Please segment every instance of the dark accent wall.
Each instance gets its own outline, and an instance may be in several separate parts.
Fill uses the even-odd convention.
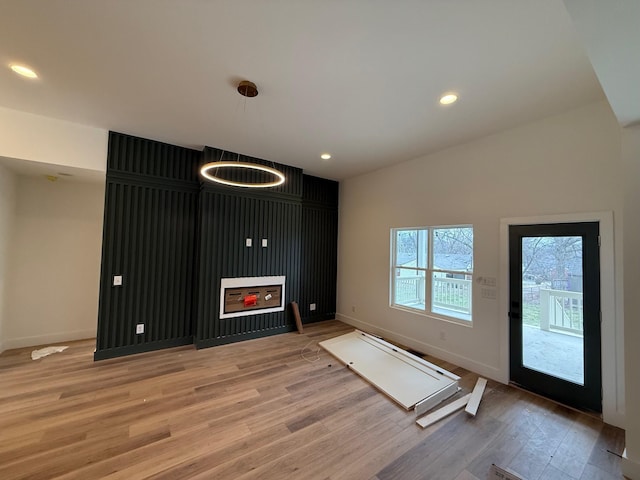
[[[338,182],[303,175],[300,169],[263,160],[232,154],[208,147],[202,152],[111,132],[109,143],[96,359],[100,359],[191,343],[200,348],[295,330],[288,303],[298,301],[304,322],[334,318],[335,308]],[[219,291],[221,278],[286,275],[285,311],[224,319],[219,318]],[[201,164],[221,159],[258,163],[277,168],[286,175],[286,184],[270,189],[250,189],[223,186],[201,181],[198,171]],[[259,174],[239,170],[229,173],[235,181],[257,181]],[[123,286],[112,286],[113,275],[123,275]],[[139,323],[145,324],[145,334],[135,334],[135,326]],[[309,303],[316,303],[317,311],[309,312]],[[252,238],[253,247],[245,247],[246,238]],[[268,247],[261,247],[261,239],[267,239]]]
[[[301,215],[300,202],[269,198],[264,195],[250,196],[233,192],[214,191],[205,186],[201,196],[200,263],[200,280],[196,345],[200,347],[209,346],[294,330],[288,311],[219,319],[221,278],[271,276],[286,275],[285,296],[285,305],[299,298],[300,243],[299,238]],[[247,238],[252,239],[252,246],[247,248],[245,242]],[[267,248],[261,246],[261,239],[267,239]]]
[[[335,318],[336,302],[337,256],[338,222],[338,182],[307,175],[303,175],[303,186],[301,238],[301,283],[299,307],[303,323],[312,322]],[[310,307],[312,303],[316,303],[316,310],[311,312]]]
[[[95,358],[99,359],[192,343],[195,281],[196,232],[199,183],[196,175],[201,152],[111,132],[109,139],[103,234],[103,245],[97,339]],[[123,275],[123,286],[112,286],[114,275]],[[146,325],[144,334],[136,334],[135,326],[139,323]]]
[[[223,159],[262,164],[276,168],[285,174],[286,182],[278,187],[266,189],[252,189],[224,186],[205,181],[201,182],[200,207],[200,240],[198,308],[196,346],[200,348],[290,331],[294,328],[288,307],[285,311],[223,319],[219,319],[221,278],[271,276],[282,275],[286,276],[285,295],[285,305],[299,298],[300,238],[302,183],[302,171],[297,168],[249,157],[233,155],[207,146],[203,152],[203,164]],[[225,179],[254,183],[263,181],[261,174],[243,169],[227,171]],[[261,239],[267,239],[268,247],[261,247]],[[247,248],[246,241],[250,237],[253,246]]]

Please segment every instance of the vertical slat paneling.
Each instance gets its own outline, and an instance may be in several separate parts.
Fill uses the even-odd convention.
[[[111,133],[110,137],[108,163],[99,312],[96,359],[193,342],[192,319],[194,312],[194,300],[192,291],[195,287],[194,271],[198,192],[198,182],[194,175],[200,158],[199,152],[124,135]],[[123,285],[119,287],[112,286],[113,275],[123,275]],[[139,323],[146,325],[144,334],[135,334],[135,326]]]
[[[108,220],[104,228],[113,240],[105,243],[105,248],[101,286],[101,302],[99,316],[98,350],[108,357],[110,350],[151,343],[176,341],[184,343],[190,340],[193,301],[191,291],[194,285],[193,264],[195,257],[194,244],[197,194],[193,192],[175,191],[143,186],[116,184],[108,182],[107,204],[118,204],[116,211],[122,212],[115,222]],[[112,275],[123,275],[123,287],[111,287]],[[135,335],[136,323],[145,323],[145,334]],[[112,250],[107,247],[112,243],[116,245]]]
[[[224,191],[205,187],[201,193],[201,204],[200,243],[207,246],[200,251],[199,298],[196,344],[200,347],[215,345],[291,330],[292,324],[287,311],[224,319],[219,319],[220,297],[219,289],[222,278],[285,275],[286,280],[285,305],[299,297],[299,284],[301,207],[300,203],[273,197],[268,194],[240,195],[233,191]],[[246,238],[252,238],[253,247],[245,247]],[[260,243],[264,237],[268,240],[268,247],[263,248]]]
[[[335,313],[335,287],[337,251],[337,182],[304,176],[297,168],[242,156],[237,159],[272,166],[286,173],[285,185],[265,191],[198,184],[198,164],[218,159],[222,151],[210,148],[200,152],[120,134],[111,133],[109,147],[98,334],[96,359],[186,343],[194,336],[199,347],[231,342],[292,330],[294,325],[288,311],[219,320],[219,280],[226,277],[283,275],[287,278],[285,304],[296,300],[306,321],[329,318]],[[237,180],[257,181],[260,174],[237,171]],[[111,287],[114,274],[124,275],[123,287]],[[145,334],[135,335],[136,323],[145,323]],[[316,303],[318,308],[312,316],[308,310],[308,303]],[[251,248],[244,247],[246,237],[254,240]],[[261,247],[262,238],[268,239],[268,248]]]
[[[301,231],[301,263],[300,272],[301,276],[300,313],[304,322],[308,322],[334,318],[336,307],[337,247],[338,223],[338,183],[330,180],[304,175],[303,182],[302,220]],[[310,307],[312,303],[316,303],[316,310],[311,312]]]
[[[303,175],[303,202],[307,204],[315,204],[320,206],[337,208],[339,195],[339,184],[338,182],[309,175]]]
[[[286,275],[286,291],[285,304],[298,299],[300,292],[300,252],[302,173],[298,168],[206,147],[203,153],[202,164],[223,159],[261,164],[276,168],[285,174],[286,180],[282,186],[265,190],[253,190],[204,184],[201,192],[200,207],[200,244],[207,247],[200,249],[199,274],[199,293],[196,344],[201,347],[257,337],[292,329],[292,323],[288,311],[224,319],[219,318],[219,291],[221,278],[278,275]],[[259,173],[242,170],[228,172],[230,179],[252,183],[262,181],[264,177]],[[248,249],[245,245],[246,238],[252,238],[253,246]],[[268,248],[262,248],[260,242],[265,237],[268,241]]]
[[[198,173],[198,166],[200,162],[201,152],[168,144],[117,133],[111,132],[109,139],[109,152],[107,162],[107,173],[123,173],[143,176],[147,178],[159,178],[189,182],[195,185],[199,182]]]

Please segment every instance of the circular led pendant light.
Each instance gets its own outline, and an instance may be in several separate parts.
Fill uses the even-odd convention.
[[[449,105],[455,103],[458,99],[458,98],[457,94],[453,93],[449,93],[442,95],[439,101],[442,105]]]
[[[283,184],[286,176],[276,169],[255,163],[227,161],[217,161],[203,165],[200,172],[203,177],[214,182],[230,186],[250,188],[263,188],[274,187]],[[261,172],[265,172],[274,176],[274,180],[270,182],[254,183],[241,182],[224,179],[216,175],[218,168],[232,168],[257,171]],[[213,170],[215,174],[210,173]]]
[[[200,170],[200,174],[206,179],[223,185],[247,188],[266,188],[278,186],[285,182],[285,175],[277,169],[255,163],[235,161],[223,161],[221,156],[221,161],[211,162],[203,165]],[[265,173],[273,176],[272,181],[258,182],[253,183],[226,179],[219,176],[218,169],[222,168],[235,169]],[[247,81],[241,81],[238,85],[237,90],[241,95],[248,98],[252,98],[258,95],[258,91],[256,86],[253,82]]]
[[[39,77],[36,72],[30,68],[24,65],[16,64],[10,64],[10,67],[13,72],[17,74],[30,79],[35,79]]]

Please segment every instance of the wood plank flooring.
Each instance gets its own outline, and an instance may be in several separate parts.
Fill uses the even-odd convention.
[[[587,416],[516,389],[489,381],[475,419],[461,411],[424,430],[416,425],[413,411],[408,413],[316,346],[318,342],[353,330],[337,320],[304,326],[304,334],[292,333],[202,350],[183,347],[93,363],[94,341],[70,342],[67,350],[36,361],[30,360],[30,348],[0,354],[0,479],[253,479],[388,480],[393,479],[484,480],[492,463],[512,469],[527,479],[620,479],[620,458],[607,450],[622,453],[625,432]],[[425,358],[460,376],[461,395],[471,392],[478,375],[431,357]]]

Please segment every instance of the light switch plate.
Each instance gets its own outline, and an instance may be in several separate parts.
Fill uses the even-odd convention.
[[[141,323],[136,325],[136,334],[143,334],[144,332],[144,324]]]
[[[252,245],[252,240],[251,238],[247,238],[245,243],[246,247],[251,247]]]
[[[262,239],[262,247],[267,247],[268,245],[268,239],[264,238],[266,239]]]
[[[496,287],[496,278],[494,277],[484,277],[484,281],[483,285],[491,287]]]
[[[113,278],[113,286],[121,286],[122,284],[122,275],[114,275]]]
[[[317,304],[313,303],[311,304],[310,305],[310,311],[315,311],[316,309],[316,305]]]

